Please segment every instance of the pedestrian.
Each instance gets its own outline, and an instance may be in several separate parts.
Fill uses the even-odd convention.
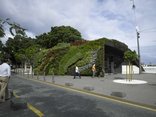
[[[8,65],[8,61],[9,60],[6,59],[2,60],[2,64],[0,66],[0,101],[4,102],[6,99],[10,99],[9,98],[8,83],[10,78],[11,72],[11,68],[9,64]]]
[[[75,80],[76,76],[79,76],[80,80],[81,79],[80,72],[78,66],[75,66],[75,71],[73,80],[74,78]]]
[[[96,67],[94,63],[92,66],[92,78],[96,77],[95,76],[96,71]]]

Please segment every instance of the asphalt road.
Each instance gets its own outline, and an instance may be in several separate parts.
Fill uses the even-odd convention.
[[[45,117],[156,117],[156,112],[150,111],[124,104],[123,104],[109,100],[100,98],[79,92],[76,92],[57,87],[44,84],[28,80],[20,78],[16,76],[13,76],[9,84],[9,88],[13,89],[16,93],[19,96],[35,107],[35,108],[43,113]],[[9,101],[0,104],[0,117],[33,117],[38,116],[30,110],[28,109],[14,111],[9,108]]]

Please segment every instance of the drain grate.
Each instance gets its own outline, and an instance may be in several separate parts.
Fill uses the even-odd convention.
[[[122,98],[126,97],[126,93],[122,92],[113,92],[109,95]]]
[[[148,85],[152,86],[156,86],[156,84],[154,83],[149,83]]]

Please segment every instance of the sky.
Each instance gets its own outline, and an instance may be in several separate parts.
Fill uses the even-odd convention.
[[[0,0],[0,18],[4,19],[9,18],[13,21],[19,24],[23,27],[27,29],[27,35],[33,37],[41,34],[45,32],[49,32],[52,26],[60,26],[64,25],[67,26],[71,26],[76,29],[82,34],[82,38],[89,40],[93,40],[104,37],[111,39],[115,39],[124,43],[128,45],[131,50],[135,50],[137,53],[136,25],[138,27],[137,29],[140,33],[139,45],[140,48],[141,62],[147,64],[151,63],[152,64],[156,64],[156,6],[156,0],[134,0],[135,8],[135,12],[132,8],[133,0]],[[1,39],[4,43],[10,35],[8,31],[6,31],[7,34],[5,38]]]

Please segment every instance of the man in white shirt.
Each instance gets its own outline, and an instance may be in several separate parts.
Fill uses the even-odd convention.
[[[3,62],[0,66],[0,81],[1,85],[0,92],[0,99],[4,98],[4,97],[6,98],[2,100],[8,99],[8,92],[9,94],[8,88],[8,84],[11,73],[11,68],[7,62],[7,60],[3,60]],[[5,86],[5,92],[2,91],[2,87],[3,89]]]
[[[79,69],[76,65],[75,69],[74,78],[73,79],[77,78],[75,77],[78,76],[79,76],[80,80],[81,78]]]

